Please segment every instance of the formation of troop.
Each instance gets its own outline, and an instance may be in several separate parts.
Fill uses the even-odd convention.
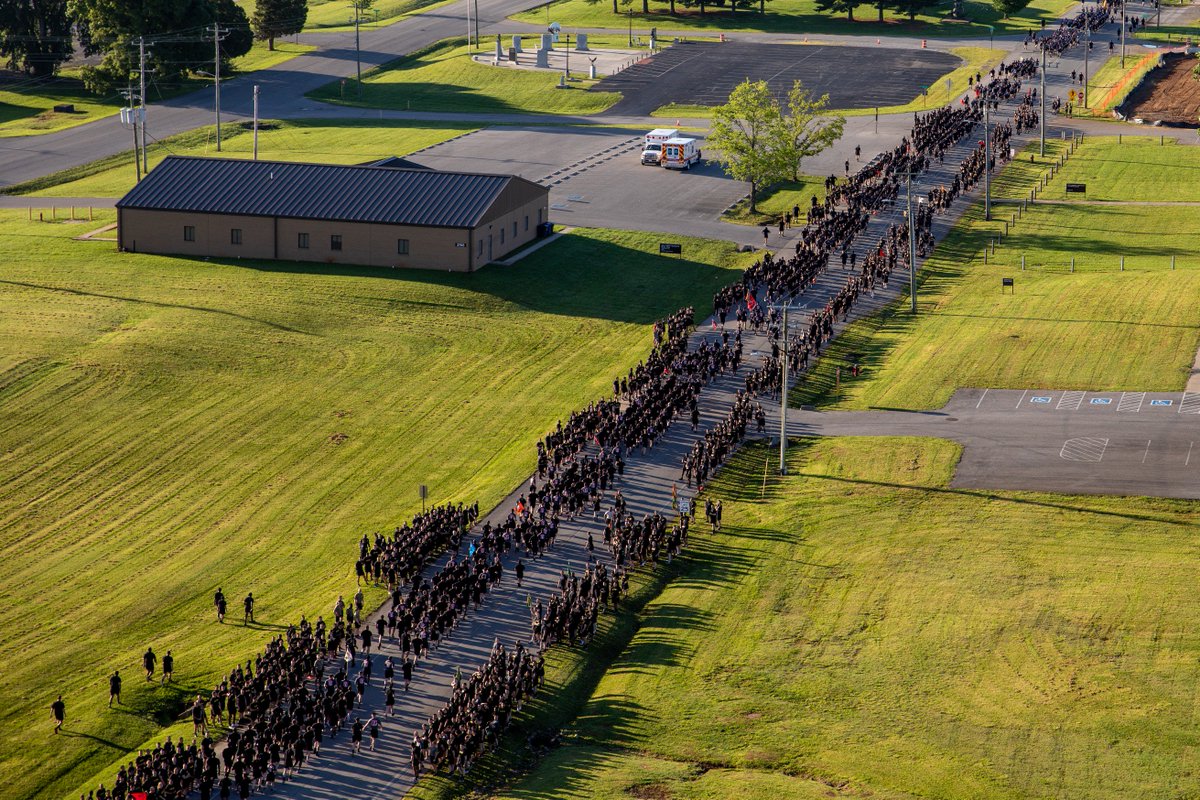
[[[509,651],[496,641],[486,662],[463,682],[455,677],[450,700],[429,718],[426,724],[412,738],[410,760],[414,777],[419,777],[425,764],[457,774],[466,772],[477,759],[496,746],[501,735],[526,700],[534,694],[544,681],[544,667],[542,655],[528,652],[520,642]]]

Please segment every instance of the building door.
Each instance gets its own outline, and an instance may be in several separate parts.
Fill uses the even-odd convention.
[[[487,241],[487,261],[490,263],[493,257],[493,236],[489,233]]]

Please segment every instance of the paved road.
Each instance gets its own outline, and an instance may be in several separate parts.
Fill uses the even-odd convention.
[[[253,84],[261,86],[260,111],[262,118],[298,117],[297,110],[314,107],[314,102],[304,98],[304,94],[336,79],[356,75],[354,32],[309,34],[301,39],[319,46],[317,51],[291,59],[279,66],[222,83],[223,120],[251,115]],[[42,176],[127,149],[130,137],[116,117],[112,117],[51,134],[0,139],[0,187]],[[467,0],[460,0],[440,8],[419,14],[380,28],[364,29],[361,33],[361,61],[364,71],[445,38],[464,35]],[[211,91],[200,91],[162,103],[152,104],[148,112],[147,129],[152,141],[214,122]],[[476,0],[481,27],[492,25],[512,14],[540,4],[534,0]]]
[[[1062,390],[1000,390],[962,389],[941,409],[934,411],[790,412],[789,429],[793,435],[928,436],[956,440],[965,446],[952,486],[967,488],[1097,494],[1136,495],[1200,499],[1200,392],[1093,392]]]

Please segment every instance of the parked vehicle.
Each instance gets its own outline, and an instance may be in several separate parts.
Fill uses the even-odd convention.
[[[678,137],[679,133],[677,129],[655,129],[646,134],[641,155],[641,164],[658,166],[662,163],[663,145],[666,141]]]
[[[668,140],[663,143],[662,165],[666,168],[688,170],[692,164],[699,163],[703,155],[699,148],[697,140],[688,138],[677,137]]]

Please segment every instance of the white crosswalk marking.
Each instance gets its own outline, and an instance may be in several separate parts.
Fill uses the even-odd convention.
[[[1145,392],[1125,392],[1118,403],[1117,412],[1139,412],[1145,398]]]
[[[1187,414],[1200,414],[1200,393],[1193,393],[1185,392],[1180,402],[1178,413]]]
[[[1077,410],[1080,406],[1085,396],[1086,392],[1082,391],[1067,391],[1062,395],[1055,409],[1062,410]]]
[[[1080,437],[1066,440],[1060,452],[1060,457],[1065,460],[1079,462],[1100,462],[1110,439],[1098,437]]]

